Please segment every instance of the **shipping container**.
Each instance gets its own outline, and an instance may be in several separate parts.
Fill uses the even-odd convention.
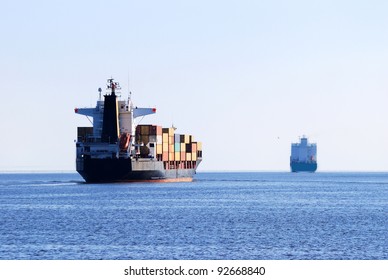
[[[162,160],[164,161],[168,161],[169,159],[169,153],[167,152],[163,152],[162,156]]]
[[[186,144],[185,143],[181,143],[180,146],[181,146],[180,149],[181,152],[186,152]]]
[[[186,152],[181,152],[180,155],[180,159],[181,161],[185,161],[186,159]]]
[[[189,154],[187,151],[186,156],[186,161],[191,161],[192,159],[192,153],[190,152]]]
[[[149,135],[155,135],[156,137],[157,133],[157,126],[153,125],[151,127],[150,125],[149,131]]]
[[[197,149],[198,151],[202,151],[202,142],[197,142]]]
[[[194,142],[192,144],[192,153],[196,152],[195,153],[198,151],[197,150],[197,144],[198,143]]]
[[[174,144],[174,136],[169,136],[169,144]]]
[[[176,152],[180,152],[181,150],[181,144],[179,143],[175,143],[174,147],[175,146],[174,152],[175,151]]]
[[[157,147],[156,151],[157,149],[157,154],[162,154],[163,152],[163,145],[161,144],[157,144],[156,147]]]
[[[151,126],[149,125],[141,125],[141,135],[149,135],[150,129]]]
[[[164,152],[168,152],[169,151],[169,147],[168,143],[164,142],[162,145],[162,151]]]
[[[175,129],[171,127],[165,128],[167,127],[163,128],[163,133],[168,133],[169,136],[174,136],[175,130]]]
[[[156,138],[156,143],[158,144],[162,144],[163,143],[163,139],[162,135],[157,135]]]
[[[181,139],[180,137],[181,135],[179,134],[175,134],[174,138],[174,142],[177,143],[181,143],[180,140]]]
[[[162,138],[163,144],[166,143],[168,144],[169,140],[168,133],[163,133]]]
[[[174,144],[169,144],[169,152],[174,152],[175,151],[174,148]]]
[[[149,136],[147,135],[140,135],[139,140],[140,143],[144,143],[145,145],[149,143]]]
[[[192,157],[192,161],[196,161],[197,159],[197,153],[195,152],[193,152],[191,153]]]
[[[180,152],[175,152],[175,161],[180,161],[181,160],[180,156]]]
[[[176,153],[172,152],[167,153],[170,155],[168,157],[169,161],[174,161],[175,157],[174,158],[175,154]]]

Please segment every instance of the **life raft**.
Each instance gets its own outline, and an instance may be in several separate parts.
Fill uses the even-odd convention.
[[[129,133],[123,133],[122,135],[121,133],[119,145],[120,151],[127,151],[129,146],[130,139],[131,135],[130,137]]]

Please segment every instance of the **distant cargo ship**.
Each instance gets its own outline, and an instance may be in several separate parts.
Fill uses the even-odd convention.
[[[309,143],[307,137],[303,136],[300,140],[300,143],[291,143],[291,149],[290,166],[292,172],[315,172],[317,169],[317,159],[316,155],[317,151],[317,147],[315,143]]]
[[[95,108],[76,108],[75,113],[93,118],[93,127],[78,127],[76,147],[76,171],[88,182],[117,182],[140,181],[191,181],[202,158],[202,147],[201,142],[195,142],[192,135],[175,134],[175,128],[164,128],[154,125],[135,125],[135,119],[144,116],[156,113],[156,108],[138,108],[133,105],[130,97],[125,101],[119,101],[116,94],[120,87],[113,79],[108,79],[107,92],[102,101],[101,94],[101,88],[99,89],[100,97]]]

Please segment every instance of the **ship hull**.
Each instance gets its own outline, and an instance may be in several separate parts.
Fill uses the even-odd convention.
[[[84,158],[82,159],[77,159],[77,171],[84,179],[88,183],[120,182],[191,182],[196,171],[195,169],[169,169],[167,170],[163,169],[163,163],[149,160],[145,161],[128,159],[96,159]]]
[[[291,172],[315,172],[317,169],[317,163],[312,163],[294,162],[290,162]]]

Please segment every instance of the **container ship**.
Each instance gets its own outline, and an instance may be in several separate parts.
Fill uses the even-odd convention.
[[[317,169],[317,159],[316,155],[317,151],[317,147],[315,143],[309,143],[307,137],[303,136],[300,140],[300,143],[291,143],[291,149],[290,166],[292,172],[315,172]]]
[[[120,84],[112,79],[108,79],[107,86],[107,93],[101,98],[102,89],[99,88],[99,98],[95,108],[76,108],[75,113],[93,118],[92,127],[78,127],[76,145],[76,170],[84,179],[87,183],[104,182],[120,182],[143,181],[162,182],[185,181],[191,182],[198,166],[202,160],[202,143],[194,141],[193,135],[175,133],[175,128],[164,128],[160,126],[148,124],[136,125],[136,119],[156,113],[156,108],[140,108],[133,105],[130,93],[127,100],[121,101],[118,96],[120,89]]]

